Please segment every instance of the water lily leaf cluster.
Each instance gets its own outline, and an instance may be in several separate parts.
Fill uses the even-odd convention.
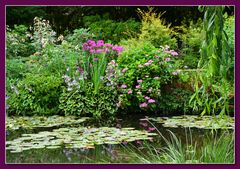
[[[234,119],[233,117],[226,116],[222,117],[218,116],[202,116],[188,115],[184,115],[182,116],[164,117],[151,118],[147,118],[151,121],[155,121],[154,122],[160,123],[165,127],[174,127],[172,128],[181,127],[200,128],[203,129],[234,129],[235,126]]]
[[[9,130],[16,130],[21,128],[30,129],[42,127],[42,128],[53,127],[64,125],[80,124],[80,123],[84,122],[88,119],[90,119],[87,117],[77,118],[74,116],[68,116],[66,117],[62,116],[58,116],[57,115],[48,117],[42,116],[35,116],[29,117],[25,116],[17,117],[7,117],[6,122],[6,129]]]
[[[11,151],[11,153],[16,153],[31,149],[39,149],[43,148],[52,149],[59,148],[63,146],[66,148],[94,148],[95,145],[106,144],[119,144],[123,142],[130,142],[138,140],[150,140],[154,136],[158,134],[154,133],[150,133],[146,131],[135,130],[134,128],[122,128],[122,129],[110,127],[91,128],[83,127],[77,127],[75,128],[63,128],[55,129],[52,131],[43,131],[38,133],[32,134],[22,134],[22,137],[6,142],[6,149]]]

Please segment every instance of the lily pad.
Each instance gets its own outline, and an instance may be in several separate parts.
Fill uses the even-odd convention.
[[[59,116],[55,115],[57,116],[53,116],[47,117],[41,116],[25,117],[27,116],[15,117],[7,117],[6,122],[6,128],[9,130],[16,130],[21,128],[28,129],[39,128],[37,127],[45,128],[54,127],[64,125],[68,125],[79,124],[89,119],[88,117],[77,118],[74,116],[69,116],[65,117],[63,116]]]
[[[199,128],[204,129],[234,129],[234,118],[232,117],[227,116],[223,117],[217,116],[202,116],[188,115],[185,115],[181,116],[174,116],[170,118],[161,117],[153,118],[148,118],[148,120],[160,123],[165,127],[169,127],[173,128],[180,127]]]
[[[59,148],[63,146],[67,148],[94,148],[95,145],[104,144],[120,144],[125,141],[129,142],[139,140],[151,140],[153,136],[158,134],[154,133],[149,133],[145,131],[136,130],[132,128],[122,128],[122,129],[111,127],[107,128],[107,127],[94,128],[80,127],[73,128],[63,128],[55,129],[52,131],[47,131],[41,132],[34,134],[22,134],[22,137],[16,139],[11,141],[7,141],[6,145],[6,149],[13,151],[15,153],[26,150],[33,149],[37,149],[46,148],[50,149]]]

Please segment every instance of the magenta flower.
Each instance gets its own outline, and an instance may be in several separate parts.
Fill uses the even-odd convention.
[[[113,47],[113,45],[108,43],[106,43],[105,46],[108,47]]]
[[[94,61],[98,61],[99,59],[98,58],[94,58]]]
[[[170,61],[172,59],[170,58],[165,58],[166,61]]]
[[[122,73],[125,73],[128,69],[129,68],[124,68],[122,71]]]
[[[137,85],[136,88],[138,89],[142,86],[139,85]]]
[[[126,89],[127,87],[128,86],[124,84],[120,87],[123,89]]]
[[[147,100],[149,100],[151,98],[147,96],[143,97]]]
[[[171,53],[172,56],[177,56],[178,54],[178,53],[174,51],[172,52]]]
[[[104,51],[104,49],[98,49],[94,52],[97,53],[103,53]]]
[[[102,40],[98,40],[97,43],[97,47],[105,46],[104,45],[104,41]]]
[[[95,53],[95,51],[96,50],[92,49],[90,51],[91,55],[93,53]]]
[[[150,100],[149,98],[148,103],[155,103],[155,100],[151,99]]]
[[[149,127],[148,130],[149,131],[153,131],[157,129],[153,127]]]
[[[132,93],[132,89],[129,89],[128,92],[128,94],[131,94]]]
[[[112,50],[118,52],[116,53],[121,53],[123,51],[123,47],[121,46],[114,46],[113,45]]]
[[[140,108],[145,107],[149,106],[148,105],[148,104],[144,102],[145,103],[140,104],[139,106]]]
[[[155,56],[155,58],[160,58],[160,56]]]
[[[141,79],[136,81],[139,83],[143,82],[142,81]]]
[[[148,63],[150,63],[150,64],[154,62],[153,60],[149,60]]]

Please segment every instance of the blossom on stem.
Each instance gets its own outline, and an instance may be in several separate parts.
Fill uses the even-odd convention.
[[[140,108],[145,107],[149,106],[148,105],[145,101],[143,104],[142,102],[139,106]]]
[[[128,94],[131,94],[132,93],[132,89],[129,89],[128,92]]]
[[[124,84],[120,87],[123,89],[126,89],[127,87],[128,86]]]
[[[174,51],[172,52],[171,53],[172,56],[177,56],[178,54],[178,53]]]
[[[148,103],[155,103],[155,100],[151,99],[150,100],[149,98]]]
[[[151,98],[147,96],[143,97],[147,100],[149,100]]]
[[[139,85],[137,85],[136,88],[138,89],[142,86]]]

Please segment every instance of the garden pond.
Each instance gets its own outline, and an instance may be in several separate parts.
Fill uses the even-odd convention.
[[[85,117],[78,119],[73,116],[65,117],[58,116],[44,117],[34,116],[36,117],[7,117],[6,122],[6,162],[9,163],[139,163],[131,158],[131,152],[135,150],[143,152],[148,151],[152,145],[156,151],[167,145],[162,136],[169,141],[170,133],[172,133],[184,144],[188,144],[189,141],[196,142],[200,147],[206,138],[214,132],[218,135],[223,131],[228,131],[231,135],[234,130],[234,117],[228,117],[220,118],[217,116],[204,116],[202,117],[190,115],[167,117],[149,117],[138,115],[127,116],[117,119],[115,124],[111,126],[107,126],[97,127],[89,123],[89,118]]]

